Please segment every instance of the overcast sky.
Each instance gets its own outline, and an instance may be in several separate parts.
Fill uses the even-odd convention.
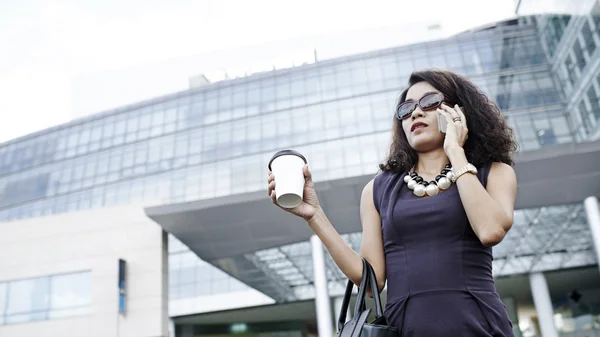
[[[189,77],[204,72],[214,74],[217,70],[237,71],[251,68],[262,61],[309,58],[314,48],[319,58],[327,58],[446,36],[467,29],[514,16],[514,0],[372,0],[368,1],[338,0],[162,0],[0,0],[0,142],[70,120],[75,116],[86,115],[163,94],[185,89]],[[440,24],[440,29],[431,29],[436,24]]]

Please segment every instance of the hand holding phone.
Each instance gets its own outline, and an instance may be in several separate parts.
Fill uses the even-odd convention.
[[[441,114],[437,113],[437,115],[438,127],[441,133],[446,133],[447,127],[447,122],[446,120]],[[464,114],[464,110],[463,107],[459,107],[463,112]]]

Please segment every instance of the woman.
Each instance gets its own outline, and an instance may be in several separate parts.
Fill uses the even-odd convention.
[[[512,326],[504,306],[496,291],[492,274],[492,246],[500,243],[512,225],[517,181],[512,166],[511,153],[517,149],[510,130],[496,106],[466,78],[451,72],[438,70],[413,72],[409,80],[409,88],[401,93],[394,120],[393,138],[388,158],[379,168],[383,171],[367,184],[362,192],[360,214],[363,229],[360,255],[353,251],[341,238],[320,207],[308,167],[303,168],[306,180],[303,203],[287,211],[303,218],[322,241],[338,266],[354,283],[359,284],[362,273],[361,256],[368,260],[375,270],[380,292],[387,281],[387,302],[385,310],[389,323],[401,329],[402,336],[513,336]],[[275,203],[276,177],[269,173],[268,192]],[[438,113],[447,125],[444,134],[438,126]]]

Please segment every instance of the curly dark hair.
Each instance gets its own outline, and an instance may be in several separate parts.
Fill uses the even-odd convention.
[[[468,161],[477,167],[489,162],[502,162],[513,166],[512,153],[517,150],[517,144],[513,135],[513,130],[509,127],[496,104],[492,101],[466,77],[447,70],[431,69],[427,69],[413,72],[408,81],[409,87],[401,93],[396,106],[404,102],[409,88],[419,82],[427,82],[444,94],[447,100],[462,107],[467,120],[468,138],[463,146]],[[417,164],[418,158],[417,152],[410,146],[402,127],[402,121],[398,120],[394,115],[392,144],[387,159],[379,165],[381,170],[399,173],[407,172]]]

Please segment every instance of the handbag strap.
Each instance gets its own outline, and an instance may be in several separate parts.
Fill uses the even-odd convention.
[[[363,257],[363,277],[355,305],[355,313],[364,311],[366,308],[366,299],[367,281],[371,289],[372,294],[375,304],[375,317],[379,318],[384,316],[382,307],[381,300],[376,277],[375,273],[371,265]],[[366,280],[366,282],[362,282]]]
[[[375,303],[376,318],[379,318],[384,316],[380,295],[377,282],[376,275],[371,265],[367,262],[366,263],[366,264],[368,268],[371,283],[370,283],[374,301]]]
[[[358,317],[366,308],[365,300],[366,296],[367,284],[369,284],[372,291],[375,304],[375,312],[376,318],[383,317],[383,313],[380,296],[377,284],[376,276],[372,267],[364,258],[361,258],[363,263],[362,278],[358,290],[357,300],[354,307],[353,317]],[[341,330],[346,321],[347,313],[354,284],[351,280],[348,280],[342,304],[338,322],[338,330]]]
[[[344,297],[342,302],[340,316],[339,314],[338,327],[338,331],[341,331],[346,321],[347,313],[351,296],[352,296],[352,291],[354,287],[354,284],[350,279],[347,283],[347,284]]]
[[[361,257],[363,264],[362,275],[361,282],[358,289],[357,299],[355,305],[353,317],[358,317],[361,312],[365,310],[365,306],[366,288],[370,278],[368,270],[368,263],[365,259]]]

